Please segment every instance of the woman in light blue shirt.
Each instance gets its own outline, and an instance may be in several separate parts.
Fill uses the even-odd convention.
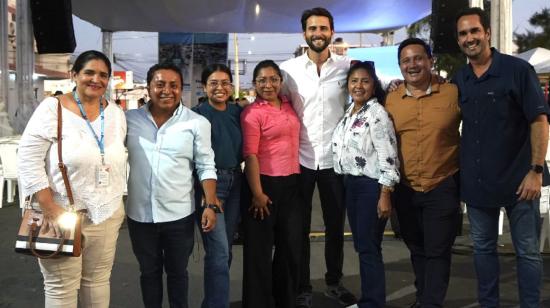
[[[381,243],[384,229],[392,208],[390,194],[395,184],[399,182],[399,163],[397,155],[396,140],[392,122],[382,104],[385,94],[376,75],[372,62],[359,62],[352,65],[347,75],[347,86],[353,102],[348,108],[335,130],[332,138],[334,166],[335,173],[344,174],[345,200],[349,223],[352,230],[355,249],[359,255],[362,296],[358,303],[358,307],[385,307],[385,281],[384,268],[381,250]]]

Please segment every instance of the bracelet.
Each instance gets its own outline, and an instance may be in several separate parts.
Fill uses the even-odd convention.
[[[212,209],[215,213],[220,213],[222,212],[220,208],[221,207],[219,207],[215,204],[207,204],[203,206],[206,208]]]
[[[387,192],[391,193],[394,192],[394,187],[393,187],[382,185],[381,191],[383,192]]]

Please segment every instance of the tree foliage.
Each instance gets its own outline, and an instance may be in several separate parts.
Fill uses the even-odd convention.
[[[545,48],[550,49],[550,8],[545,8],[538,12],[534,13],[529,20],[530,25],[537,29],[541,27],[542,32],[528,30],[525,34],[514,33],[514,42],[518,47],[518,53],[520,53],[537,47],[541,47]]]

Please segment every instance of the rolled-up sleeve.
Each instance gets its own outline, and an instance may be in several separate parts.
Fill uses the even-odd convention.
[[[259,116],[258,112],[254,112],[254,106],[250,106],[244,110],[241,115],[241,127],[243,135],[243,157],[245,158],[251,155],[258,155],[259,146],[260,138],[260,125]]]
[[[193,152],[196,171],[200,181],[208,179],[217,180],[214,156],[214,152],[211,146],[211,127],[209,122],[202,117],[198,119],[194,132],[194,137]]]
[[[45,158],[52,144],[57,138],[56,134],[57,122],[57,100],[50,98],[41,103],[34,112],[29,121],[20,140],[17,155],[18,177],[24,196],[29,196],[41,190],[49,187],[50,185],[46,168]]]
[[[380,169],[379,183],[385,186],[391,187],[398,183],[400,179],[399,168],[399,161],[397,153],[397,144],[393,124],[384,108],[380,105],[374,105],[376,109],[373,117],[369,117],[369,124],[371,131],[371,138],[376,151]]]

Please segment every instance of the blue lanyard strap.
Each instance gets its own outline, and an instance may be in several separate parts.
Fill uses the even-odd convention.
[[[76,92],[73,92],[73,96],[75,99],[80,110],[82,116],[85,120],[93,135],[97,143],[100,150],[102,161],[103,164],[104,162],[104,154],[105,156],[104,147],[104,112],[103,105],[101,102],[101,97],[99,106],[100,110],[101,128],[101,135],[99,139],[93,128],[89,120],[78,96]]]

